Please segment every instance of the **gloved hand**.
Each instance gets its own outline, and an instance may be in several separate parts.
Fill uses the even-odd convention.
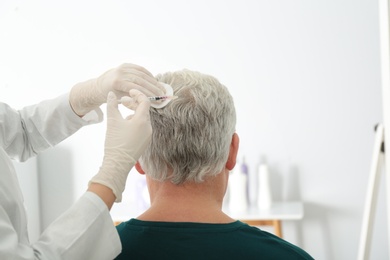
[[[109,91],[113,91],[120,98],[125,95],[127,95],[131,89],[136,89],[148,96],[159,96],[164,95],[165,89],[153,76],[148,70],[140,66],[132,64],[123,64],[116,68],[109,70],[99,77],[77,84],[71,89],[69,100],[72,108],[77,115],[83,116],[92,110],[98,107],[103,103],[106,102],[107,95]]]
[[[91,179],[90,183],[99,183],[108,187],[112,190],[116,198],[115,202],[121,201],[127,178],[129,172],[146,148],[151,139],[152,130],[149,113],[150,101],[144,94],[134,89],[129,92],[130,96],[134,101],[130,104],[126,105],[135,109],[135,113],[127,118],[123,118],[118,108],[118,99],[114,93],[110,92],[107,99],[107,127],[104,152],[104,158],[98,173]]]

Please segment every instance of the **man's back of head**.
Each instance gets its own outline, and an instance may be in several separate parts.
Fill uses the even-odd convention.
[[[170,180],[173,184],[182,184],[186,182],[202,182],[205,178],[216,175],[222,171],[228,158],[230,143],[235,130],[236,118],[235,109],[232,97],[227,89],[214,77],[190,70],[175,71],[156,76],[159,81],[170,85],[178,98],[173,100],[165,107],[161,109],[151,108],[150,114],[153,131],[151,144],[141,158],[140,162],[143,169],[151,178],[160,181]]]

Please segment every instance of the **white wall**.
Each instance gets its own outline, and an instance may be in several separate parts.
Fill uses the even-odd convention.
[[[305,203],[305,217],[301,223],[285,222],[285,238],[302,247],[318,259],[355,259],[357,255],[366,188],[374,140],[373,125],[382,121],[380,75],[378,12],[377,2],[369,0],[268,1],[248,0],[207,0],[83,1],[4,1],[0,1],[0,87],[2,100],[16,107],[52,97],[69,90],[74,83],[99,75],[108,69],[124,62],[135,63],[146,67],[154,74],[185,67],[214,75],[230,89],[235,99],[238,116],[237,130],[241,138],[240,157],[245,156],[250,168],[252,184],[256,178],[256,168],[261,159],[268,161],[272,175],[274,198],[281,200],[302,199]],[[70,188],[73,201],[82,194],[90,177],[96,172],[101,161],[105,126],[101,124],[83,129],[56,148],[48,150],[39,160],[41,177],[55,170],[56,166],[45,164],[45,157],[57,156],[65,151],[65,158],[73,162],[69,165],[70,177],[65,179],[75,184]],[[384,191],[382,186],[374,235],[372,259],[388,259]],[[141,207],[134,200],[139,179],[135,173],[131,173],[125,203],[115,205],[112,213],[115,218],[135,214]],[[53,206],[57,199],[69,205],[69,200],[49,188],[42,191],[42,227],[55,217],[51,209],[59,214],[62,210]],[[47,185],[62,185],[50,181]]]

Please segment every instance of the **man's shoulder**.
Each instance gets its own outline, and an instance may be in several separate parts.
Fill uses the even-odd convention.
[[[144,252],[152,243],[157,251],[159,248],[169,255],[175,257],[185,253],[193,256],[194,258],[204,256],[212,256],[211,259],[232,259],[235,257],[249,259],[257,259],[261,257],[265,259],[313,259],[304,250],[270,233],[238,221],[226,224],[190,223],[176,222],[159,222],[141,221],[134,219],[119,224],[117,227],[122,242],[123,252],[134,255],[141,253],[146,256],[149,253]],[[175,250],[170,251],[171,245],[175,245]]]

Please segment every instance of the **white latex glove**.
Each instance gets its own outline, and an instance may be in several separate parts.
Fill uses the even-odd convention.
[[[82,116],[106,102],[107,95],[109,91],[113,91],[117,96],[119,98],[128,94],[131,89],[136,89],[148,96],[157,96],[165,94],[165,88],[159,83],[157,81],[149,71],[142,67],[134,64],[123,64],[116,68],[109,70],[99,77],[83,82],[76,84],[71,90],[69,99],[71,106],[76,114]]]
[[[130,97],[134,100],[131,104],[126,105],[135,110],[134,114],[124,119],[118,109],[118,99],[114,93],[110,92],[107,99],[107,127],[104,152],[104,159],[98,173],[91,179],[90,183],[99,183],[111,188],[116,198],[116,202],[120,202],[122,198],[122,194],[124,190],[128,174],[148,145],[151,139],[152,130],[149,113],[150,101],[144,94],[134,89],[129,92]]]

